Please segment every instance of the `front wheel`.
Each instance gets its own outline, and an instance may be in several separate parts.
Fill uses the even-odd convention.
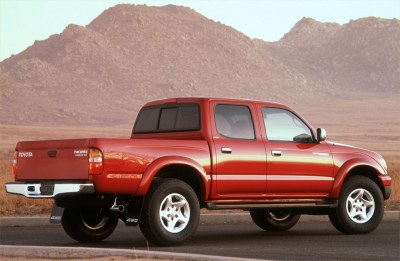
[[[288,212],[282,211],[271,211],[263,209],[253,209],[255,210],[250,210],[250,214],[252,219],[256,225],[265,230],[270,231],[284,231],[288,230],[294,226],[300,220],[300,215],[296,215]]]
[[[66,233],[73,239],[82,242],[94,242],[101,241],[108,237],[115,229],[118,223],[118,217],[113,215],[105,208],[66,208],[63,215],[62,220],[62,226]]]
[[[146,197],[144,207],[139,225],[143,234],[148,240],[154,244],[164,246],[180,245],[194,234],[198,226],[200,217],[200,212],[199,203],[196,194],[190,186],[184,182],[176,179],[163,179],[152,184]]]
[[[335,227],[336,228],[343,233],[350,234],[364,234],[373,231],[379,224],[383,216],[384,210],[384,199],[381,191],[376,183],[366,177],[358,176],[354,176],[347,179],[343,185],[342,188],[338,203],[338,207],[329,214],[330,220]]]

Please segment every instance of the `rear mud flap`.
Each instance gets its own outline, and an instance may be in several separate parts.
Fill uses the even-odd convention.
[[[128,226],[136,226],[139,224],[141,213],[142,211],[144,198],[138,198],[131,198],[127,206],[127,208],[123,215],[121,216],[121,220]]]
[[[64,211],[64,208],[58,206],[54,203],[53,205],[51,214],[50,219],[50,223],[53,224],[60,224],[61,222]]]

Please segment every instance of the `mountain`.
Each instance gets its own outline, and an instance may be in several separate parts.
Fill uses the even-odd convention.
[[[339,88],[357,90],[361,92],[367,91],[393,93],[399,93],[400,83],[400,21],[396,19],[382,19],[369,17],[351,21],[343,26],[333,23],[321,23],[309,18],[304,18],[297,23],[292,30],[285,35],[276,45],[276,52],[284,61],[289,62],[295,59],[299,60],[296,70],[306,73],[304,69],[310,70],[313,74],[318,73],[319,77],[327,80]]]
[[[323,23],[319,22],[311,18],[305,17],[298,21],[295,25],[291,30],[280,39],[280,43],[292,46],[297,48],[304,49],[310,49],[321,46],[326,43],[332,38],[334,37],[336,33],[342,27],[336,23]]]
[[[400,79],[399,21],[374,18],[361,19],[342,25],[331,23],[321,23],[310,18],[303,18],[278,42],[266,42],[248,37],[235,29],[208,19],[190,8],[174,6],[153,7],[130,5],[118,5],[103,12],[87,26],[68,25],[62,33],[51,36],[45,40],[36,42],[20,54],[14,55],[0,63],[0,117],[3,124],[30,124],[103,125],[132,124],[136,113],[143,103],[155,99],[177,96],[218,96],[280,101],[291,104],[306,104],[317,97],[321,99],[343,98],[344,94],[364,92],[391,97],[398,96]]]

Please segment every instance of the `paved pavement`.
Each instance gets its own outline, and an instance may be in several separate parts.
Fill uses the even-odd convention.
[[[63,247],[63,251],[70,247],[75,256],[80,253],[88,253],[81,247],[89,247],[109,251],[105,248],[115,249],[111,251],[127,255],[126,251],[142,251],[154,255],[165,253],[184,253],[184,259],[203,260],[223,259],[240,258],[281,260],[295,259],[300,260],[342,260],[357,259],[386,260],[399,260],[400,238],[400,231],[399,212],[385,213],[385,219],[375,231],[367,235],[344,235],[336,231],[325,217],[304,217],[291,231],[272,233],[263,231],[253,224],[247,214],[224,215],[203,215],[201,219],[202,223],[194,237],[183,246],[175,247],[150,247],[138,228],[132,227],[119,226],[113,234],[106,240],[100,243],[83,244],[71,240],[58,225],[27,225],[26,221],[24,226],[14,226],[6,225],[2,217],[0,231],[0,244],[5,245],[24,246],[30,246]],[[0,246],[0,253],[6,253],[6,246]],[[39,253],[53,252],[42,249]],[[191,255],[207,255],[206,257]],[[133,255],[141,256],[139,252]],[[176,258],[183,258],[181,254]],[[10,250],[14,253],[19,252]]]
[[[201,214],[201,224],[222,224],[241,223],[245,223],[252,222],[248,212],[243,213],[221,214]],[[36,216],[32,217],[0,217],[0,227],[17,226],[17,227],[34,226],[51,226],[48,216]],[[322,216],[302,215],[300,221],[306,222],[323,221],[329,221],[328,216]],[[396,221],[400,220],[400,211],[387,211],[384,215],[383,220],[388,221]],[[119,225],[124,225],[121,221]]]

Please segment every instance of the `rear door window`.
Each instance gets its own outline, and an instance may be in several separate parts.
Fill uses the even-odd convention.
[[[252,118],[250,110],[247,106],[241,105],[232,105],[220,104],[215,106],[215,118],[216,128],[219,134],[226,137],[235,139],[239,139],[254,140],[255,138],[254,127]]]

